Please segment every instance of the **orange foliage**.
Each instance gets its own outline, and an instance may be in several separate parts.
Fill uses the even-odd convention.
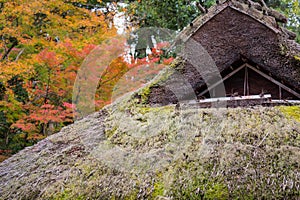
[[[112,99],[138,88],[150,80],[166,65],[172,62],[173,58],[163,59],[161,48],[166,47],[166,43],[158,44],[157,49],[152,48],[152,54],[143,59],[130,58],[130,63],[125,59],[124,50],[126,48],[124,39],[113,39],[110,43],[105,41],[116,36],[116,29],[110,29],[103,16],[77,7],[64,1],[52,0],[45,1],[40,0],[29,2],[22,0],[17,1],[6,1],[0,13],[0,24],[4,27],[0,31],[0,36],[4,36],[0,42],[1,57],[0,68],[0,112],[4,115],[6,122],[6,133],[13,134],[20,133],[25,140],[37,140],[42,139],[48,135],[58,131],[64,126],[73,122],[75,107],[72,103],[73,89],[76,79],[83,79],[84,85],[93,83],[98,85],[95,97],[95,104],[98,109],[112,102]],[[86,76],[78,77],[78,73],[83,66],[87,67]],[[1,90],[2,84],[5,90]]]

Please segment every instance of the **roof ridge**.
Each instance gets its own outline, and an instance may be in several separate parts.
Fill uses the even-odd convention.
[[[259,10],[258,9],[257,3],[250,0],[226,0],[221,3],[213,6],[208,9],[207,12],[193,20],[191,24],[183,29],[178,35],[176,41],[180,40],[184,42],[186,41],[204,25],[224,10],[229,7],[250,17],[267,27],[277,34],[284,36],[289,39],[295,39],[294,36],[295,34],[291,31],[286,31],[286,29],[278,24],[279,17],[282,21],[284,16],[284,15],[270,8],[265,8],[261,7],[263,9]],[[250,6],[244,3],[245,1],[250,2],[255,6]],[[278,20],[273,16],[277,15]],[[272,15],[269,14],[265,12],[270,12]],[[267,9],[267,11],[263,10]]]

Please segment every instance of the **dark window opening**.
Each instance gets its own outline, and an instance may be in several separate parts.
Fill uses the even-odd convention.
[[[223,80],[211,85],[209,88],[205,87],[200,89],[198,93],[198,99],[209,98],[214,98],[220,96],[215,96],[215,92],[221,84],[224,84],[226,92],[226,97],[245,96],[258,95],[262,96],[266,94],[270,94],[272,99],[287,100],[300,100],[300,94],[281,82],[273,78],[271,74],[267,74],[252,65],[246,63],[235,69],[233,68],[229,71],[228,69],[226,75],[222,74]]]

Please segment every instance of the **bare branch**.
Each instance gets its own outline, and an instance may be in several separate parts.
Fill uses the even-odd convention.
[[[15,61],[18,61],[19,57],[21,56],[25,49],[24,47],[19,53],[16,58]]]

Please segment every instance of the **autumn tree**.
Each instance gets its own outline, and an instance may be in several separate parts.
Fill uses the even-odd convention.
[[[9,149],[16,151],[33,142],[59,130],[63,126],[72,122],[73,113],[72,96],[72,89],[76,76],[76,74],[84,58],[92,51],[94,47],[100,44],[106,39],[114,36],[116,32],[114,28],[110,28],[104,16],[100,11],[96,13],[74,5],[74,1],[59,1],[55,0],[43,1],[41,0],[30,2],[23,0],[16,1],[0,1],[0,8],[0,85],[0,150]]]

